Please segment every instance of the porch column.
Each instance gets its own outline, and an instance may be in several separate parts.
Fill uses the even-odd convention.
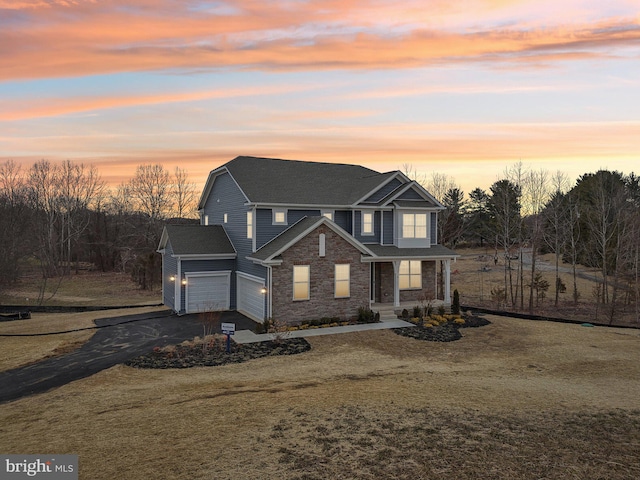
[[[444,260],[444,265],[445,269],[444,274],[444,302],[447,306],[451,304],[450,279],[451,271],[451,261],[451,259]]]
[[[394,277],[394,306],[399,308],[400,304],[400,296],[399,279],[399,275],[400,261],[393,261]]]

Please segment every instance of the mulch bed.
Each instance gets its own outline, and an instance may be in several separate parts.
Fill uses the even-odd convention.
[[[459,330],[460,328],[475,328],[491,324],[491,322],[479,316],[465,317],[465,324],[460,325],[453,322],[448,322],[439,326],[427,327],[417,325],[413,327],[408,327],[393,329],[394,333],[404,336],[420,340],[439,342],[449,342],[458,340],[463,337]]]
[[[176,345],[174,349],[165,349],[155,348],[153,352],[140,356],[128,361],[126,365],[138,368],[153,368],[157,369],[180,368],[187,368],[199,366],[218,366],[233,363],[239,363],[258,358],[279,355],[290,355],[302,353],[311,349],[311,345],[304,338],[285,339],[279,342],[269,341],[245,344],[238,344],[232,341],[230,348],[230,353],[226,353],[226,340],[217,338],[204,353],[202,344],[190,345]]]

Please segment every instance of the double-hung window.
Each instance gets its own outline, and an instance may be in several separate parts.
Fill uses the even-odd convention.
[[[310,265],[295,265],[293,268],[293,300],[309,300],[310,296]]]
[[[399,289],[418,289],[422,287],[421,272],[421,261],[415,261],[401,261],[399,271]]]
[[[248,211],[247,214],[247,239],[252,239],[253,237],[253,211]]]
[[[374,235],[373,227],[374,229],[374,217],[373,212],[362,212],[362,235]]]
[[[345,298],[350,297],[350,264],[335,264],[335,298]]]

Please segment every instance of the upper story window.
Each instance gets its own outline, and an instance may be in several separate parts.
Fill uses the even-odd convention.
[[[204,225],[207,226],[209,225],[209,215],[204,215]]]
[[[272,212],[272,223],[275,225],[286,225],[287,223],[287,210],[285,209],[273,209]]]
[[[373,212],[362,212],[362,235],[373,235],[374,233],[373,228],[374,216]]]
[[[229,214],[225,213],[223,215],[223,223],[228,223],[228,215]]]
[[[253,237],[253,211],[248,211],[247,214],[247,239],[252,239]]]
[[[330,220],[334,221],[334,211],[332,210],[322,210],[321,213],[321,215],[329,219]]]
[[[423,239],[427,238],[427,213],[402,213],[402,238]]]
[[[294,265],[293,270],[293,300],[309,300],[310,296],[310,265]]]
[[[350,264],[335,264],[335,298],[345,298],[350,297]]]

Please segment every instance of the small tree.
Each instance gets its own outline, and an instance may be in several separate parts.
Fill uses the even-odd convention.
[[[453,300],[451,309],[453,314],[458,315],[460,314],[460,298],[459,293],[457,289],[455,289],[453,293]]]
[[[274,318],[270,318],[264,322],[267,331],[271,336],[272,341],[277,344],[281,343],[290,335],[289,324],[285,321],[278,319]]]
[[[217,310],[215,305],[207,309],[208,311],[201,312],[198,316],[198,319],[203,329],[203,353],[206,354],[209,347],[210,346],[206,338],[214,334],[220,326],[221,315],[221,311]]]

